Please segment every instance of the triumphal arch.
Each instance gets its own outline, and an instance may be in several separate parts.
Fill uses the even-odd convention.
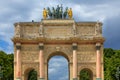
[[[102,23],[97,21],[98,22],[75,22],[71,15],[68,14],[68,18],[65,18],[67,15],[64,16],[64,18],[59,16],[51,16],[51,19],[49,13],[48,15],[43,12],[43,16],[44,18],[39,22],[33,22],[35,21],[29,22],[18,22],[14,24],[15,28],[15,33],[13,39],[12,39],[14,43],[14,80],[28,80],[28,73],[33,69],[37,71],[37,80],[48,80],[48,62],[50,58],[56,55],[60,55],[65,57],[68,61],[69,71],[69,80],[80,80],[80,73],[83,69],[88,71],[90,75],[90,79],[88,80],[104,80],[103,63],[103,47],[104,39],[102,35]]]

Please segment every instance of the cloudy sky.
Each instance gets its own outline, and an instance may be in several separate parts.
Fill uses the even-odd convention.
[[[2,50],[6,52],[7,53],[12,53],[13,51],[13,44],[11,40],[11,39],[13,36],[14,32],[14,28],[13,24],[16,22],[30,22],[33,20],[38,22],[39,21],[42,19],[42,11],[44,7],[52,7],[52,6],[56,7],[56,5],[61,4],[63,4],[63,7],[71,7],[73,10],[73,16],[76,22],[77,21],[96,21],[98,20],[102,22],[103,24],[103,35],[106,39],[104,46],[106,48],[120,49],[120,8],[120,0],[0,0],[0,50]]]

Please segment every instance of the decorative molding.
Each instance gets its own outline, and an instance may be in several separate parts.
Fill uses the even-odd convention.
[[[16,43],[16,49],[20,50],[21,48],[21,43]]]
[[[44,44],[43,43],[39,43],[39,49],[42,50],[44,49]]]
[[[101,44],[100,43],[96,43],[96,50],[100,50],[101,46]]]
[[[73,50],[77,50],[78,46],[77,47],[77,43],[73,43],[72,46]]]

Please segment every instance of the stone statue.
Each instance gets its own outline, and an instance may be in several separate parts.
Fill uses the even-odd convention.
[[[67,6],[63,14],[63,17],[66,18],[68,10],[68,8]]]
[[[69,19],[72,19],[73,13],[72,14],[72,9],[71,7],[68,11],[68,15]]]
[[[49,7],[47,8],[48,12],[49,18],[52,18],[52,13]]]
[[[48,15],[47,12],[47,11],[44,7],[43,12],[43,18],[46,19]]]
[[[99,24],[100,22],[98,20],[95,26],[96,30],[96,35],[101,35],[102,33],[102,26],[101,28]]]
[[[19,22],[16,27],[16,28],[15,32],[16,30],[15,35],[16,37],[20,37],[20,27]]]
[[[77,33],[77,30],[75,26],[75,24],[73,24],[73,33],[75,37]]]
[[[43,27],[41,23],[40,25],[39,34],[42,35],[43,35]]]

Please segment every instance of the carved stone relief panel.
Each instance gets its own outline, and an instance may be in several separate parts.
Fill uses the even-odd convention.
[[[44,29],[45,35],[47,38],[69,38],[72,34],[72,29],[71,31],[72,27],[73,26],[47,26],[43,27],[46,29]]]
[[[23,34],[21,35],[25,38],[30,38],[28,39],[39,37],[39,27],[35,26],[25,26],[23,27],[22,28],[23,33],[22,31]]]
[[[78,62],[95,62],[96,57],[95,50],[95,46],[93,45],[79,45],[78,48],[77,56],[78,58]]]
[[[91,38],[95,35],[95,27],[93,26],[77,26],[77,30],[79,30],[77,32],[79,37],[84,38],[86,37]]]
[[[30,61],[34,62],[38,61],[38,57],[39,51],[38,45],[22,45],[21,49],[21,53],[22,61]]]
[[[78,62],[95,62],[95,56],[96,58],[95,53],[89,52],[78,52],[77,58],[78,56]]]

